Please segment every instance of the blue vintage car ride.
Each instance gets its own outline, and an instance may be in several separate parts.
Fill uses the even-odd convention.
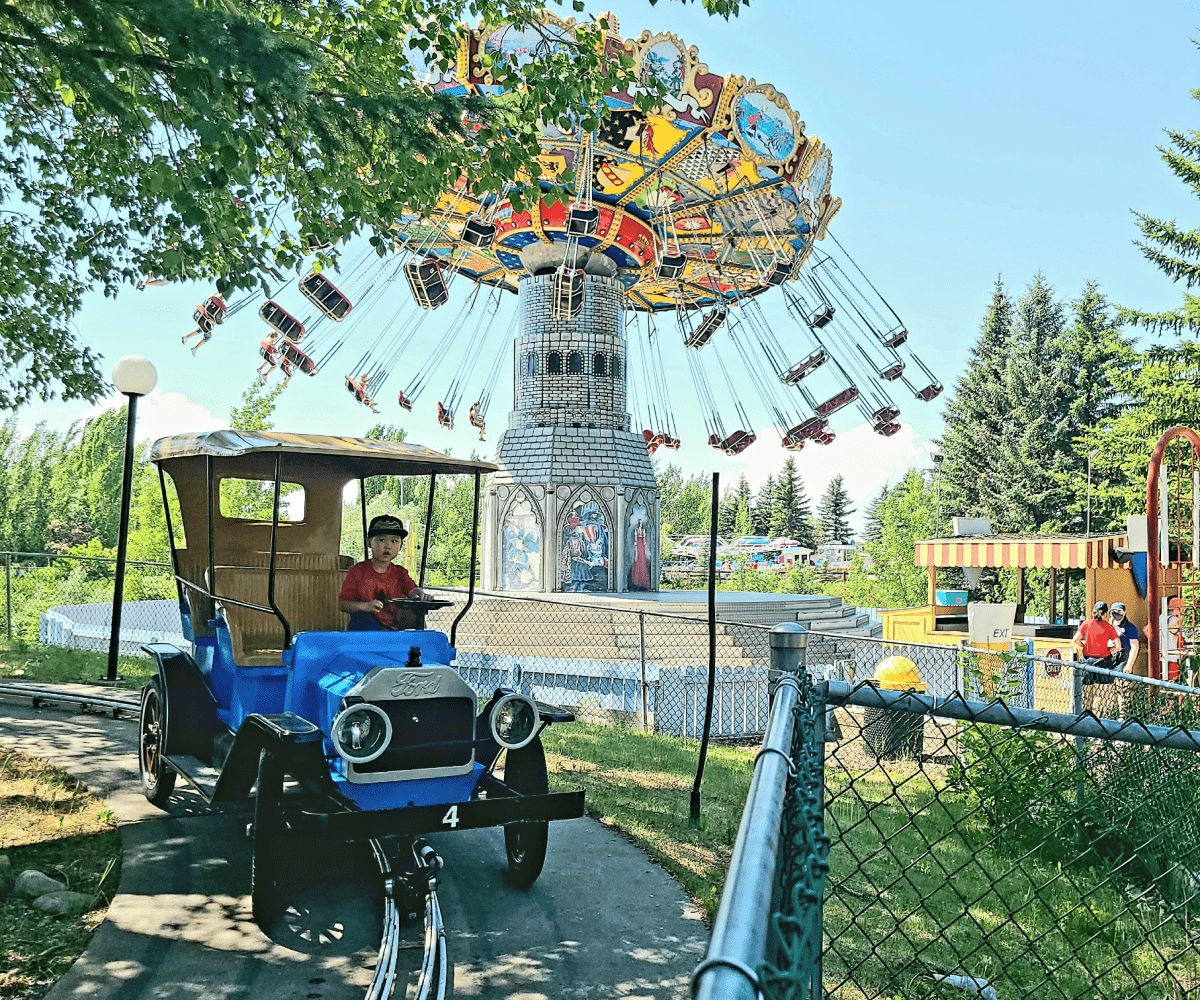
[[[583,791],[550,793],[540,733],[551,722],[573,721],[572,714],[514,691],[498,690],[483,706],[453,666],[456,627],[473,600],[481,475],[496,468],[489,463],[456,459],[418,445],[341,437],[230,430],[160,438],[150,450],[158,469],[185,634],[192,652],[164,643],[145,646],[159,668],[141,693],[140,768],[144,794],[164,807],[181,775],[210,803],[253,799],[252,897],[255,920],[268,925],[282,908],[280,878],[286,858],[285,830],[311,828],[345,840],[388,838],[401,844],[401,865],[421,862],[421,834],[503,825],[510,881],[531,886],[544,866],[549,821],[583,815]],[[450,601],[394,601],[412,628],[397,631],[347,632],[337,599],[350,558],[340,555],[344,491],[358,481],[365,548],[367,476],[428,476],[430,490],[419,578],[423,582],[437,476],[472,474],[476,485],[468,599],[446,634],[423,626],[426,613]],[[252,491],[272,514],[267,518],[236,517],[231,501]],[[182,526],[174,523],[167,480],[173,482]],[[495,773],[503,753],[503,780]]]

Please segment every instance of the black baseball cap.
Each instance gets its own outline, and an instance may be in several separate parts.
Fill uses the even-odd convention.
[[[367,534],[367,538],[389,535],[397,536],[403,539],[407,537],[409,533],[400,519],[394,516],[385,514],[374,517],[371,521]]]

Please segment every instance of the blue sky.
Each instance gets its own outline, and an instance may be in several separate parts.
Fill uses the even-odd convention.
[[[1200,106],[1189,94],[1200,82],[1200,3],[883,3],[808,4],[793,0],[756,0],[731,22],[706,17],[699,6],[626,0],[610,4],[626,37],[667,29],[697,47],[713,73],[733,72],[774,84],[834,153],[834,191],[846,204],[831,228],[907,323],[913,346],[950,390],[962,368],[998,273],[1018,293],[1040,268],[1062,298],[1074,297],[1090,277],[1116,302],[1158,308],[1176,305],[1180,291],[1143,260],[1134,246],[1133,208],[1197,225],[1197,203],[1157,158],[1165,127],[1200,126]],[[205,288],[194,286],[125,291],[114,301],[92,296],[78,320],[79,333],[111,363],[125,354],[144,354],[158,366],[160,388],[143,406],[142,437],[220,425],[253,377],[263,327],[250,308],[224,325],[195,360],[179,341]],[[811,494],[821,493],[831,474],[842,473],[861,507],[880,484],[927,460],[928,441],[939,434],[942,399],[927,405],[901,396],[903,432],[885,441],[842,414],[837,441],[826,449],[811,445],[797,458]],[[461,454],[494,448],[511,394],[507,365],[492,408],[488,443],[481,446],[463,418],[453,433],[437,427],[433,405],[461,360],[453,351],[411,415],[396,408],[394,391],[433,347],[431,338],[411,352],[389,384],[380,419],[405,425],[414,440]],[[345,393],[341,368],[356,356],[352,343],[321,376],[294,379],[277,410],[277,427],[309,432],[362,433],[376,420]],[[763,415],[759,442],[736,460],[715,453],[694,430],[673,458],[688,472],[719,470],[724,482],[744,471],[756,486],[784,457]],[[25,428],[43,420],[59,428],[94,411],[88,404],[31,404],[18,415]],[[699,412],[683,372],[672,372],[679,425],[697,427]],[[454,302],[427,322],[422,334],[430,338],[446,327],[456,310]],[[298,303],[293,285],[282,300]]]

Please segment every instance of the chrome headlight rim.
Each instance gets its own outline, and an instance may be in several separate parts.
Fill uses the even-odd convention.
[[[342,708],[335,716],[331,726],[331,741],[337,754],[349,764],[358,766],[372,762],[380,757],[391,745],[393,732],[391,720],[381,706],[368,702],[359,702]],[[372,715],[382,726],[384,737],[378,749],[365,756],[346,752],[338,738],[339,730],[345,718],[353,713],[365,711]]]
[[[492,739],[502,748],[508,750],[519,750],[530,744],[538,736],[539,728],[540,714],[533,699],[527,695],[516,693],[509,693],[504,695],[493,705],[489,719],[489,731]],[[517,741],[510,740],[500,734],[497,728],[497,721],[502,708],[513,702],[520,702],[526,704],[532,715],[533,723],[528,734],[523,740]]]

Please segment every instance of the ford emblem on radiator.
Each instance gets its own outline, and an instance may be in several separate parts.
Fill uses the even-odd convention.
[[[434,672],[406,672],[397,679],[391,690],[393,698],[411,698],[434,697],[439,693],[443,678]]]

